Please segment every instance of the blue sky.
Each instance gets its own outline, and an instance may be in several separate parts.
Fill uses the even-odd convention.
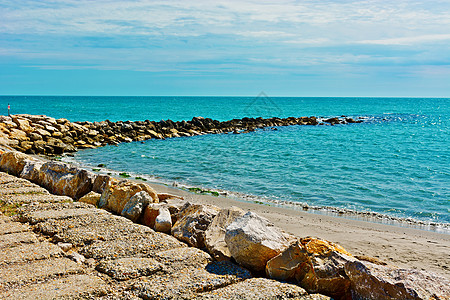
[[[39,95],[243,95],[254,96],[263,91],[270,96],[389,96],[450,97],[450,1],[381,0],[369,1],[271,1],[267,0],[189,1],[66,1],[6,1],[0,0],[0,94]]]

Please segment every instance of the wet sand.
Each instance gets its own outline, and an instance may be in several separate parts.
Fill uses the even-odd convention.
[[[246,210],[250,210],[270,220],[277,226],[298,237],[314,236],[340,244],[354,255],[361,255],[373,257],[392,265],[404,268],[414,268],[433,272],[450,279],[450,234],[439,233],[430,231],[378,223],[317,214],[286,208],[235,200],[230,198],[196,194],[162,185],[149,183],[158,193],[169,193],[182,196],[188,201],[205,204],[211,204],[224,208],[232,206],[236,206]]]

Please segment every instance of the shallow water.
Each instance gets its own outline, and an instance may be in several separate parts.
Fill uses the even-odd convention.
[[[106,119],[115,120],[156,120],[165,119],[180,120],[200,116],[224,120],[243,117],[300,116],[340,116],[365,117],[365,123],[333,126],[300,126],[280,127],[277,131],[262,130],[246,134],[210,135],[162,140],[151,140],[144,143],[130,143],[77,152],[75,159],[92,166],[104,162],[110,169],[127,171],[152,177],[158,177],[163,181],[250,194],[263,198],[299,202],[314,206],[328,206],[386,214],[391,216],[443,223],[450,223],[450,99],[338,98],[293,98],[191,97],[31,97],[22,98],[0,97],[0,105],[10,101],[16,113],[46,114],[55,117],[65,117],[73,121],[79,120],[100,121]]]

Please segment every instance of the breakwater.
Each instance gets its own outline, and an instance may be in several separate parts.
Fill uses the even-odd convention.
[[[123,142],[142,141],[153,139],[159,139],[196,136],[196,135],[230,133],[236,134],[254,131],[258,129],[271,128],[279,126],[306,125],[330,125],[356,123],[361,123],[363,120],[355,120],[344,116],[324,119],[320,119],[316,117],[263,118],[249,118],[235,119],[223,122],[209,118],[195,117],[189,121],[179,121],[175,122],[170,120],[152,121],[124,121],[112,122],[107,120],[100,122],[71,122],[66,119],[57,119],[46,116],[20,114],[22,115],[0,116],[0,142],[22,152],[30,154],[58,155],[63,153],[76,151],[80,149],[94,148],[108,145],[115,145]]]

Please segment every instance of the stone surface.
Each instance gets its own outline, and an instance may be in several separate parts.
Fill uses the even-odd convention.
[[[12,247],[15,246],[22,244],[29,244],[38,242],[37,238],[35,236],[32,232],[16,232],[18,233],[13,233],[2,235],[0,237],[0,248]]]
[[[283,299],[300,299],[304,300],[313,298],[306,298],[307,292],[302,288],[292,284],[284,283],[269,279],[263,278],[252,278],[222,288],[216,289],[198,296],[194,299],[239,299],[262,299],[260,300],[271,299],[276,300]],[[329,299],[327,296],[322,298],[315,298],[318,299]]]
[[[121,213],[121,215],[129,219],[134,222],[135,222],[140,218],[144,211],[145,207],[146,207],[151,203],[154,201],[146,191],[140,191],[133,195],[125,205]]]
[[[46,278],[51,277],[70,274],[82,273],[84,272],[83,268],[70,260],[66,258],[50,258],[52,259],[40,260],[4,266],[0,267],[0,290],[5,290],[20,284],[22,285],[29,282],[46,279]]]
[[[43,164],[40,170],[38,181],[36,183],[44,187],[54,194],[68,196],[75,199],[78,199],[91,191],[93,184],[94,174],[85,170],[74,167],[64,163],[51,161]]]
[[[205,244],[207,248],[209,253],[218,261],[231,259],[231,254],[226,244],[225,239],[226,227],[232,223],[236,218],[241,217],[246,213],[243,210],[237,207],[230,207],[232,208],[221,209],[219,213],[215,216],[207,230],[205,232]]]
[[[170,234],[172,226],[172,222],[171,215],[168,209],[164,207],[159,210],[159,213],[155,219],[155,223],[154,230],[160,232],[168,233]]]
[[[169,273],[178,274],[181,270],[188,269],[203,269],[209,264],[213,261],[212,257],[207,253],[199,249],[191,247],[185,247],[181,248],[177,248],[171,249],[165,251],[157,252],[153,257],[162,264],[164,265],[164,272]]]
[[[46,259],[52,257],[59,257],[63,255],[63,251],[55,245],[47,242],[39,242],[41,243],[26,244],[22,244],[18,246],[14,247],[10,247],[4,248],[0,252],[0,265],[7,264],[18,263],[42,259]]]
[[[415,270],[400,269],[392,267],[373,264],[369,262],[356,261],[345,264],[345,272],[350,279],[353,298],[360,299],[450,299],[450,281],[442,277],[429,273],[423,271]]]
[[[162,265],[153,259],[149,258],[120,258],[122,259],[102,261],[97,265],[96,269],[101,272],[104,273],[117,280],[128,280],[134,278],[151,275],[162,269]]]
[[[124,208],[126,203],[137,193],[143,191],[147,192],[152,199],[154,204],[159,201],[156,191],[148,185],[141,183],[137,183],[127,180],[120,181],[118,182],[110,180],[107,186],[102,194],[100,201],[105,203],[105,207],[110,210],[117,213],[121,213]]]
[[[146,299],[193,299],[197,293],[206,292],[228,285],[244,280],[250,277],[250,272],[232,265],[227,262],[213,262],[204,269],[185,269],[174,276],[171,274],[149,276],[143,280],[136,281],[130,288],[137,296]]]
[[[7,152],[3,154],[2,154],[0,162],[0,170],[16,176],[20,175],[27,161],[35,160],[32,157],[22,153],[14,151],[10,151],[12,152]]]
[[[39,183],[40,171],[41,168],[44,163],[43,161],[37,160],[29,160],[28,162],[27,160],[20,174],[20,177],[24,179],[30,180],[32,182]]]
[[[189,245],[194,247],[201,248],[205,248],[205,232],[212,220],[217,214],[219,212],[219,208],[212,206],[208,206],[204,205],[187,203],[180,211],[178,214],[178,220],[173,226],[171,232],[173,236],[180,240],[185,242]]]
[[[79,199],[78,201],[81,202],[94,205],[94,206],[98,206],[98,203],[100,199],[101,196],[102,195],[93,191],[90,192]]]
[[[63,299],[91,299],[95,296],[101,296],[107,293],[109,288],[105,282],[97,276],[91,275],[70,275],[65,277],[59,278],[42,283],[38,283],[32,284],[15,289],[12,289],[5,292],[0,292],[0,299],[14,299],[33,300],[40,299],[38,300]]]
[[[241,265],[255,271],[264,271],[267,261],[276,256],[289,246],[281,231],[270,223],[267,219],[263,218],[252,212],[248,212],[243,216],[237,219],[226,228],[225,240],[228,248],[233,258]]]
[[[297,283],[311,293],[316,293],[316,292],[340,299],[350,299],[350,282],[345,274],[344,267],[346,263],[356,261],[350,254],[338,245],[324,240],[313,238],[305,238],[293,244],[280,254],[269,261],[266,267],[266,273],[269,277],[280,280],[291,280]]]

